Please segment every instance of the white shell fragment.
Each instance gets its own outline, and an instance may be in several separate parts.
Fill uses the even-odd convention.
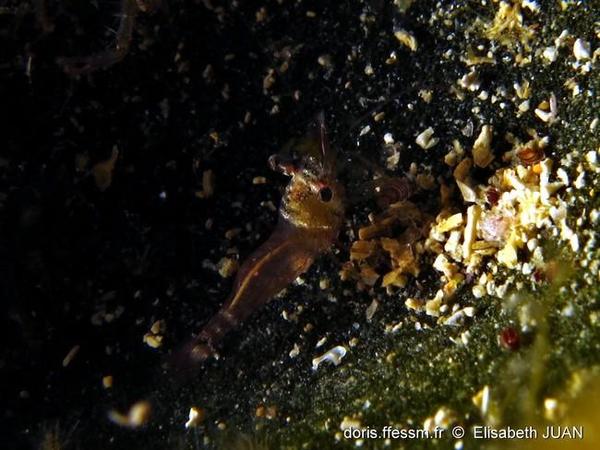
[[[449,326],[459,326],[461,325],[463,320],[466,315],[463,309],[459,309],[459,310],[455,312],[443,322],[444,325]]]
[[[370,132],[371,131],[371,127],[368,125],[366,125],[366,126],[362,128],[359,134],[359,136],[363,136]]]
[[[418,135],[415,142],[423,149],[428,149],[436,145],[439,141],[439,139],[434,137],[434,131],[432,127],[429,127]]]
[[[536,14],[540,12],[540,5],[537,4],[539,3],[534,1],[528,0],[522,0],[520,5],[523,5],[523,8],[526,8],[533,13]]]
[[[459,81],[459,85],[463,88],[472,92],[477,91],[481,86],[481,82],[477,73],[473,68],[469,73],[465,74]]]
[[[495,157],[491,151],[492,131],[492,127],[488,125],[484,125],[482,128],[480,133],[473,146],[472,153],[474,162],[476,166],[484,168],[490,164]]]
[[[539,108],[536,108],[534,112],[538,118],[547,123],[552,123],[557,119],[558,109],[557,101],[556,97],[553,92],[550,97],[549,102],[550,112]]]
[[[578,61],[581,60],[585,60],[590,59],[591,55],[591,50],[590,43],[578,38],[575,42],[573,46],[573,53],[575,57]]]
[[[525,100],[518,105],[518,110],[520,114],[527,112],[530,108],[530,102],[529,100]]]
[[[557,48],[554,46],[550,46],[546,48],[545,48],[542,54],[543,57],[550,62],[552,62],[556,61],[558,54]]]
[[[321,356],[317,357],[312,360],[312,368],[315,372],[321,363],[325,361],[331,362],[336,366],[340,364],[347,352],[346,347],[339,345],[331,349]]]
[[[376,299],[373,299],[371,303],[367,308],[365,313],[367,321],[371,321],[377,309],[379,304]]]
[[[480,409],[482,415],[485,416],[488,412],[490,401],[490,389],[488,385],[485,385],[482,390],[479,391],[472,399],[474,405]]]
[[[522,0],[521,3],[523,7],[524,8],[529,9],[532,13],[536,13],[536,14],[540,11],[540,7],[538,3],[539,2],[528,0]]]
[[[186,429],[195,427],[199,425],[202,421],[204,415],[201,410],[196,407],[191,407],[189,413],[188,417],[188,421],[184,424]]]
[[[394,31],[394,35],[398,41],[407,47],[413,52],[417,50],[418,44],[416,38],[410,33],[403,29],[399,29]]]
[[[471,254],[471,247],[476,237],[477,222],[478,222],[481,212],[481,208],[477,205],[471,205],[467,210],[467,221],[464,232],[463,251],[463,258],[468,259]]]
[[[462,195],[465,202],[474,203],[477,199],[477,194],[473,187],[469,184],[457,179],[456,183],[460,190]]]
[[[298,344],[294,344],[294,345],[291,351],[290,349],[289,356],[291,358],[295,358],[300,352],[300,346],[299,348]]]
[[[568,36],[569,38],[569,34],[568,30],[564,29],[561,33],[554,41],[556,47],[559,48],[564,45],[567,41]]]

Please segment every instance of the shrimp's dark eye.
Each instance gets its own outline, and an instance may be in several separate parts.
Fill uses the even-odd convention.
[[[322,201],[324,202],[328,202],[332,200],[333,194],[332,190],[328,187],[324,187],[319,190],[319,194]]]

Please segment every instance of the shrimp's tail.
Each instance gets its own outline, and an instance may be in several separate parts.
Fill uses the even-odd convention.
[[[178,372],[185,373],[193,373],[197,371],[205,361],[211,358],[219,359],[219,355],[215,346],[230,329],[238,324],[227,310],[223,309],[216,314],[202,329],[199,334],[187,343],[172,356],[170,366]]]
[[[182,347],[178,349],[169,357],[168,364],[173,371],[184,378],[188,378],[196,374],[202,366],[204,362],[212,357],[219,359],[217,351],[209,344],[201,341],[198,337],[192,339]]]

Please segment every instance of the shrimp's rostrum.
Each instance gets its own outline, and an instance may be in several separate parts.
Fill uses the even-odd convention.
[[[221,308],[183,349],[177,357],[180,363],[200,363],[212,356],[217,356],[217,346],[223,336],[285,288],[309,268],[318,255],[328,250],[337,237],[344,218],[344,189],[335,176],[335,156],[330,148],[323,119],[321,114],[317,121],[317,129],[312,138],[307,140],[307,151],[297,165],[281,161],[279,157],[274,155],[269,160],[271,167],[291,177],[282,199],[276,228],[267,240],[250,256],[245,260],[237,274],[231,294]]]

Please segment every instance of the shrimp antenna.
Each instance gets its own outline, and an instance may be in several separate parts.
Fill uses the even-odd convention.
[[[325,119],[324,112],[320,111],[317,115],[316,119],[319,129],[319,141],[321,153],[323,163],[323,167],[327,173],[333,169],[333,156],[331,150],[327,133],[327,129],[325,123]]]

